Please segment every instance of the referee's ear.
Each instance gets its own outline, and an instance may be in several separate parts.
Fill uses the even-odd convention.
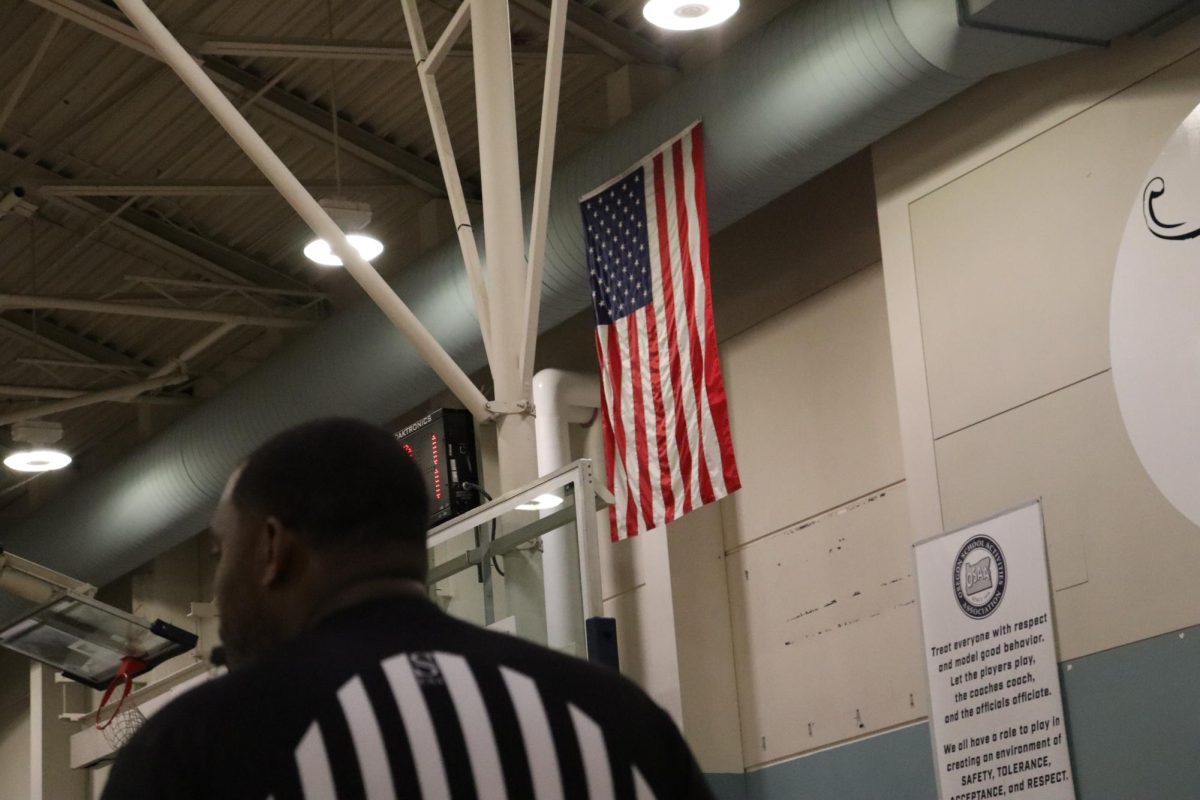
[[[269,516],[263,522],[259,556],[260,562],[259,579],[262,587],[268,589],[278,589],[293,579],[305,555],[304,544],[299,540],[295,531],[284,525],[277,517]]]

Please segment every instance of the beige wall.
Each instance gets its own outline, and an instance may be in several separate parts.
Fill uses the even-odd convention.
[[[1121,423],[1109,370],[1108,305],[1119,240],[1148,168],[1169,135],[1200,99],[1200,25],[1193,22],[1159,39],[1140,38],[1104,51],[1082,53],[987,81],[873,147],[885,276],[914,540],[1037,497],[1043,498],[1060,657],[1066,660],[1200,622],[1200,588],[1191,575],[1200,559],[1200,532],[1161,497],[1138,462]]]
[[[0,783],[3,787],[3,796],[16,799],[29,797],[31,777],[30,757],[31,747],[31,731],[29,698],[30,682],[29,675],[30,669],[29,660],[6,650],[0,650]]]

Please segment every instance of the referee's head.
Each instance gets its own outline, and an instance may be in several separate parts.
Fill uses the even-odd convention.
[[[213,522],[217,565],[215,592],[221,615],[221,635],[231,666],[250,661],[337,608],[378,595],[421,591],[427,568],[425,542],[428,502],[419,470],[389,432],[356,419],[330,418],[313,421],[281,433],[257,449],[230,478]]]

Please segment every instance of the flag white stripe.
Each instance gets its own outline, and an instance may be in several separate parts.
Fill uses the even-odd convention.
[[[659,356],[659,378],[663,394],[665,442],[660,444],[666,449],[672,491],[673,507],[667,510],[673,518],[682,515],[683,476],[678,448],[674,446],[676,422],[675,391],[670,372],[671,355],[675,350],[675,344],[669,335],[669,327],[665,299],[664,276],[657,233],[657,192],[655,185],[652,158],[646,162],[645,172],[649,179],[645,181],[645,204],[650,242],[648,246],[653,284],[653,310],[655,314],[657,341]]]
[[[693,282],[693,290],[698,290],[693,281],[693,274],[684,272],[680,249],[679,230],[672,148],[664,150],[664,192],[668,219],[661,222],[668,232],[672,274],[676,291],[675,313],[677,342],[681,366],[680,384],[677,388],[682,394],[688,444],[692,460],[692,468],[684,478],[690,485],[691,508],[684,508],[689,511],[701,505],[699,477],[699,440],[696,422],[698,417],[696,388],[692,379],[692,361],[700,355],[691,351],[689,319],[692,311],[687,302],[686,285]]]
[[[458,717],[466,745],[477,795],[482,800],[506,800],[506,786],[492,723],[477,683],[466,660],[460,654],[436,653],[435,658],[440,668]]]
[[[338,690],[337,695],[348,724],[357,755],[367,800],[396,800],[394,782],[378,722],[360,677],[355,677]]]
[[[635,800],[656,800],[654,793],[638,768],[633,765],[632,771],[635,793]]]
[[[328,757],[321,732],[317,723],[313,722],[305,733],[295,751],[296,762],[304,800],[336,800],[337,796]]]
[[[693,270],[693,279],[696,285],[694,314],[697,324],[701,346],[701,366],[706,365],[708,359],[718,357],[715,353],[706,353],[707,333],[707,323],[705,311],[705,283],[702,264],[702,251],[696,203],[695,171],[693,167],[692,136],[688,135],[682,139],[686,212],[690,220],[687,246],[690,253]],[[706,464],[700,466],[708,469],[715,497],[720,498],[727,494],[719,445],[707,395],[707,376],[702,374],[702,381],[699,390],[702,412],[700,418]]]
[[[428,800],[439,800],[450,796],[449,788],[443,760],[435,729],[422,690],[418,684],[407,655],[401,654],[385,660],[382,667],[398,704],[409,745],[416,768],[422,796]]]
[[[505,667],[499,668],[513,703],[525,749],[536,800],[562,800],[563,792],[556,748],[546,711],[535,682],[528,676]]]
[[[610,768],[608,751],[601,728],[593,719],[572,704],[568,704],[570,715],[579,745],[585,773],[589,800],[611,800],[614,796],[614,790]]]

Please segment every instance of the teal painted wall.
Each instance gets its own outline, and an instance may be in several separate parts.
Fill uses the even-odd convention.
[[[1200,630],[1198,626],[1071,661],[1060,667],[1066,717],[1079,800],[1195,800],[1200,797]],[[721,800],[937,800],[929,727],[922,723],[741,775],[711,775],[710,785]]]

